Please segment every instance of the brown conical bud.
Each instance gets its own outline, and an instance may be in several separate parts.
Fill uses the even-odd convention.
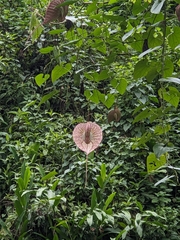
[[[180,4],[176,7],[175,12],[176,14],[179,21],[180,21]]]
[[[121,117],[121,113],[119,109],[119,108],[116,107],[108,113],[108,118],[107,116],[108,120],[108,123],[113,122],[111,121],[118,122],[119,121]]]

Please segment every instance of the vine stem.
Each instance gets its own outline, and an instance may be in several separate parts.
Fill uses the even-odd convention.
[[[166,17],[167,19],[166,9],[167,5],[167,1],[165,1],[164,6],[164,17],[163,22],[164,26],[163,33],[163,39],[162,52],[161,63],[162,61],[161,70],[161,75],[163,78],[164,73],[165,61],[166,45],[166,23],[167,25],[166,20],[167,20]]]

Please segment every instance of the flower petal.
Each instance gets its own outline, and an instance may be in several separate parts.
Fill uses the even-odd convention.
[[[98,147],[102,140],[102,131],[99,125],[95,123],[91,122],[86,122],[88,123],[81,123],[76,126],[73,131],[73,139],[76,144],[78,148],[85,152],[87,155],[93,151]]]

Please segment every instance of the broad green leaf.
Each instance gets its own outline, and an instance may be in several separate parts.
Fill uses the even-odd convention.
[[[100,101],[108,108],[110,108],[114,103],[115,102],[115,98],[114,94],[107,94],[107,95],[100,93],[99,96]]]
[[[164,4],[165,0],[160,0],[162,1],[158,0],[155,0],[154,5],[153,3],[153,7],[152,5],[150,12],[151,10],[151,13],[155,14],[159,14]]]
[[[38,51],[43,54],[47,54],[53,51],[54,48],[50,46],[44,48],[42,48]]]
[[[172,61],[168,58],[166,58],[164,63],[163,70],[163,76],[164,78],[172,76],[172,74],[174,70],[174,65]]]
[[[99,211],[95,210],[93,210],[93,212],[96,216],[98,220],[102,221],[102,215]]]
[[[36,195],[37,199],[38,197],[42,197],[41,196],[43,192],[43,191],[47,189],[47,187],[41,187],[37,189]]]
[[[91,91],[87,89],[88,90],[85,90],[84,94],[87,100],[89,101],[90,100],[95,103],[98,104],[99,102],[99,96],[101,93],[97,90],[96,89],[92,91],[94,92],[91,92]]]
[[[174,49],[180,44],[180,36],[179,38],[180,34],[180,27],[176,26],[173,28],[173,33],[168,36],[168,42],[171,48]]]
[[[100,174],[101,172],[101,177],[104,183],[106,176],[106,165],[104,162],[101,166],[101,170]]]
[[[161,135],[166,133],[171,130],[171,125],[167,124],[166,125],[162,126],[164,125],[157,125],[155,128],[154,133],[158,135]]]
[[[156,157],[155,153],[150,153],[147,158],[147,172],[149,173],[166,164],[166,157],[165,155],[161,155],[159,159],[157,158]]]
[[[121,80],[113,79],[111,82],[111,84],[122,96],[125,92],[127,87],[127,83],[126,79],[122,78]]]
[[[135,0],[137,1],[133,2],[133,5],[132,12],[135,16],[136,15],[139,13],[143,12],[143,7],[141,3],[141,0]]]
[[[118,217],[123,218],[126,222],[129,226],[131,223],[131,219],[132,219],[131,215],[129,211],[125,211],[123,210],[122,212],[118,214]]]
[[[63,64],[63,63],[59,65],[56,65],[53,69],[51,73],[51,78],[53,83],[57,80],[62,76],[69,72],[71,69],[72,65],[69,63],[68,63],[64,65]]]
[[[44,103],[58,93],[60,92],[57,90],[55,90],[53,91],[48,94],[43,96],[39,104],[39,106]]]
[[[162,46],[163,42],[163,39],[162,34],[158,33],[155,32],[155,30],[153,31],[154,30],[150,31],[148,39],[148,47],[150,48],[154,48],[158,46]]]
[[[59,34],[65,31],[62,29],[54,29],[48,32],[48,34],[52,35]]]
[[[158,143],[153,146],[153,151],[158,159],[161,155],[162,155],[168,152],[173,152],[174,150],[174,148],[166,147],[165,148],[162,144]]]
[[[58,174],[57,173],[56,171],[53,171],[44,176],[41,180],[43,181],[48,180]]]
[[[123,130],[126,132],[131,126],[131,124],[130,123],[126,123],[124,124],[123,125]]]
[[[30,30],[31,30],[35,27],[36,27],[38,23],[38,18],[37,20],[36,14],[34,11],[31,15],[30,24]]]
[[[100,92],[99,91],[95,89],[95,91],[94,89],[91,97],[90,100],[97,104],[99,103],[99,94]]]
[[[46,82],[47,79],[49,79],[50,75],[48,74],[43,75],[45,74],[38,74],[35,78],[36,83],[39,87],[40,86],[45,82]]]
[[[32,42],[34,42],[38,39],[41,34],[43,30],[43,28],[40,24],[39,22],[39,25],[35,27],[32,31]]]
[[[146,108],[146,109],[139,113],[135,118],[133,122],[133,124],[147,118],[148,116],[149,118],[150,112],[148,108]]]
[[[133,75],[135,79],[136,79],[146,76],[149,70],[149,67],[147,59],[143,59],[141,60],[136,64],[134,69],[134,73]]]
[[[145,145],[152,137],[151,133],[147,132],[145,132],[142,137],[135,142],[132,146],[132,148],[133,150],[138,147],[141,146]]]
[[[115,192],[111,194],[110,194],[107,199],[103,208],[104,211],[106,211],[106,210],[109,205],[113,200],[116,194],[116,192]]]
[[[104,80],[108,78],[109,78],[108,70],[102,70],[98,75],[98,81]]]
[[[169,103],[175,107],[177,107],[179,103],[180,98],[180,94],[178,90],[177,89],[173,87],[169,87],[169,91],[165,89],[161,88],[158,92],[159,96]]]
[[[97,0],[94,0],[93,2],[88,5],[87,10],[87,14],[89,14],[97,9],[96,3],[97,5]]]
[[[87,218],[87,222],[90,227],[92,226],[93,222],[93,215],[88,214]]]

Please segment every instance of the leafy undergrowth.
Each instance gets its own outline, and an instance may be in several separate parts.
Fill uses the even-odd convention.
[[[150,173],[146,172],[146,158],[150,149],[146,146],[141,149],[132,150],[133,145],[138,139],[123,136],[117,124],[108,124],[103,122],[99,114],[96,122],[103,128],[103,141],[98,149],[89,155],[88,164],[88,184],[85,188],[85,154],[77,149],[72,138],[72,132],[76,124],[83,121],[81,117],[75,119],[69,114],[63,115],[50,111],[40,111],[34,101],[20,109],[9,113],[12,117],[11,124],[1,136],[1,160],[2,164],[1,171],[1,218],[0,222],[2,227],[0,233],[1,239],[121,239],[179,239],[179,195],[177,186],[177,170],[164,167]],[[159,183],[165,175],[172,177]]]

